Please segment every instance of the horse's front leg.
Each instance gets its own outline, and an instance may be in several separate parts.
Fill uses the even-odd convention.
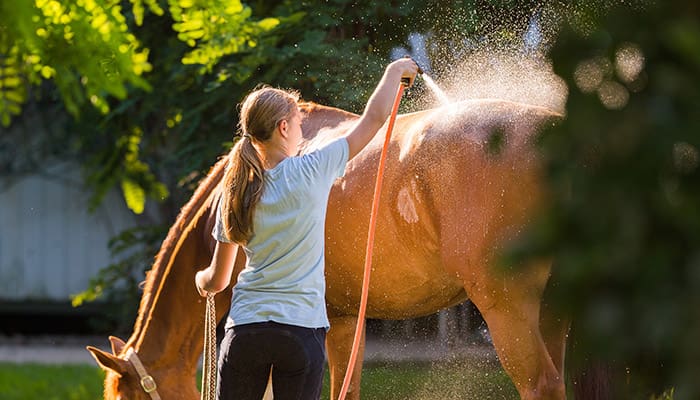
[[[340,393],[347,369],[353,342],[357,320],[357,316],[341,316],[339,317],[330,317],[331,328],[327,334],[326,343],[330,376],[330,400],[337,400]],[[357,359],[355,364],[351,381],[346,398],[349,400],[360,400],[360,390],[361,372],[364,354],[365,340],[365,333],[363,330]]]

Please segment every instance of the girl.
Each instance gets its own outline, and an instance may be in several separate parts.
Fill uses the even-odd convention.
[[[196,274],[195,283],[201,296],[219,292],[229,285],[238,248],[242,246],[248,262],[236,282],[218,362],[218,399],[262,399],[271,370],[275,400],[316,400],[320,398],[325,356],[324,340],[329,325],[325,304],[324,255],[324,227],[328,195],[335,179],[343,175],[346,163],[362,150],[386,121],[402,77],[409,77],[411,85],[419,68],[410,58],[403,58],[388,65],[380,82],[370,98],[362,115],[346,135],[309,154],[296,157],[302,135],[297,93],[266,87],[254,91],[242,102],[239,126],[242,136],[231,152],[213,234],[217,242],[210,265]]]

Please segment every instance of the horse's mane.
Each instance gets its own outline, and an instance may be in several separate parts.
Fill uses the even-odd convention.
[[[337,127],[343,121],[358,119],[358,115],[341,109],[322,105],[312,102],[300,102],[299,109],[304,116],[314,114],[313,122],[305,117],[302,122],[302,127],[304,139],[308,140],[313,139],[321,128],[330,129]]]
[[[153,263],[151,270],[147,271],[143,292],[133,332],[132,339],[136,338],[141,334],[141,330],[150,318],[150,314],[156,291],[165,279],[167,268],[177,247],[178,240],[188,228],[199,213],[212,192],[221,180],[225,170],[228,158],[224,156],[212,167],[206,177],[198,186],[190,200],[183,206],[175,222],[171,227]]]

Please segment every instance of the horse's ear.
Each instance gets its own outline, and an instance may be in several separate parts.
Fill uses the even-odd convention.
[[[117,337],[113,336],[109,336],[109,340],[111,344],[112,352],[112,354],[117,355],[119,355],[122,351],[125,346],[126,346],[125,342],[121,339]]]
[[[105,370],[109,370],[113,371],[122,377],[126,373],[127,369],[127,361],[121,359],[114,355],[110,354],[92,346],[87,346],[86,348],[93,356],[100,367]]]

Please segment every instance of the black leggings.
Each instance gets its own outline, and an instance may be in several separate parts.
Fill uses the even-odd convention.
[[[321,393],[325,356],[325,349],[324,345],[326,332],[325,328],[307,328],[273,322],[265,322],[236,326],[226,330],[221,346],[218,364],[218,387],[217,400],[260,400],[264,393],[272,369],[273,394],[275,400],[319,400]]]

